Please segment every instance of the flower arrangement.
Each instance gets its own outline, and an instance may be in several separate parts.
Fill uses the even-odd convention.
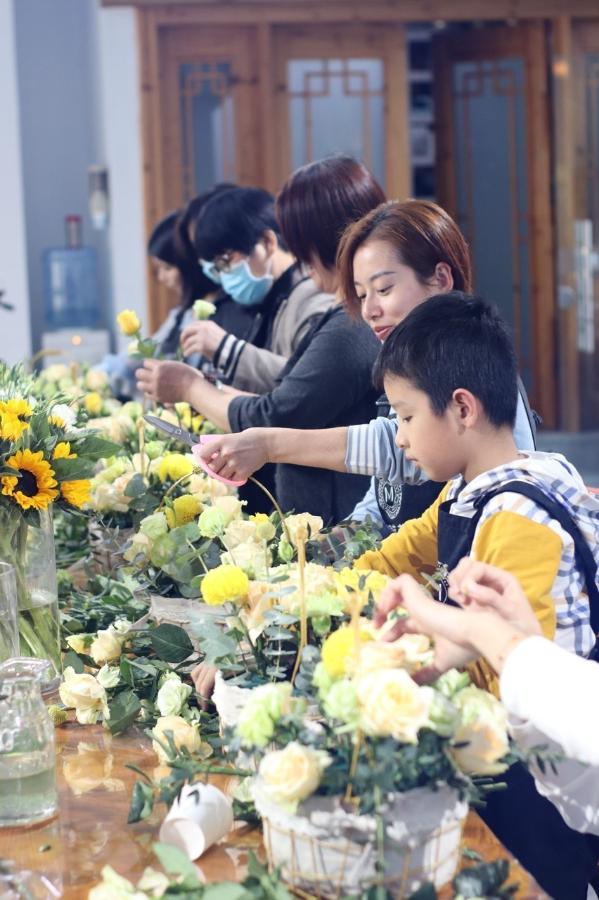
[[[49,513],[54,506],[68,513],[79,513],[89,500],[91,489],[90,479],[98,459],[115,452],[116,446],[92,430],[76,427],[74,414],[62,395],[40,396],[36,380],[24,374],[22,368],[0,365],[0,558],[15,566],[22,654],[50,659],[55,673],[60,671],[56,595],[42,576],[32,585],[29,571],[34,562],[36,536],[45,537],[47,543],[36,564],[53,558],[53,538]]]

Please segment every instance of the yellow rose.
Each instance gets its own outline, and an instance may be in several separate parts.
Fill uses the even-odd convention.
[[[88,654],[94,661],[98,665],[103,665],[104,663],[113,662],[120,658],[122,650],[122,638],[110,628],[98,631],[97,636],[89,648]]]
[[[344,625],[329,635],[323,643],[321,656],[323,664],[329,676],[335,678],[344,676],[352,666],[354,659],[358,656],[360,643],[372,640],[372,636],[368,627],[368,622],[358,628],[358,650],[356,646],[356,629],[351,625]]]
[[[366,734],[383,737],[390,736],[401,742],[416,743],[419,729],[427,724],[432,697],[432,689],[419,687],[412,679],[408,673],[401,669],[376,670],[355,679],[356,692],[360,713],[360,725]]]
[[[86,411],[92,416],[97,416],[101,413],[103,406],[103,401],[101,396],[96,392],[91,392],[86,394],[83,401]]]
[[[161,459],[153,461],[151,471],[156,473],[161,482],[165,482],[167,480],[176,481],[181,478],[192,473],[194,468],[194,463],[192,458],[179,453],[171,453],[165,455]]]
[[[66,638],[67,645],[77,653],[80,654],[86,655],[88,646],[87,635],[83,634],[76,635],[72,635]]]
[[[122,333],[127,336],[135,335],[140,330],[141,326],[140,320],[135,312],[131,310],[125,310],[117,315],[117,323]]]
[[[321,517],[312,515],[308,513],[301,513],[301,514],[286,516],[285,523],[293,545],[297,547],[298,537],[305,541],[319,533],[323,527],[323,521]]]
[[[476,775],[496,775],[506,770],[507,766],[499,761],[508,753],[509,745],[507,730],[507,713],[500,701],[490,694],[474,686],[469,686],[456,694],[452,701],[460,712],[461,720],[453,740],[456,745],[465,744],[465,746],[452,748],[450,752],[457,766],[466,773]]]
[[[75,708],[77,721],[81,724],[95,724],[101,712],[106,712],[107,702],[106,692],[92,674],[77,674],[72,667],[67,667],[63,674],[64,681],[59,688],[60,698],[66,708]]]
[[[152,733],[154,737],[153,748],[162,763],[168,763],[169,755],[157,741],[161,741],[167,747],[166,732],[171,732],[175,746],[179,750],[184,747],[191,753],[197,752],[201,747],[202,743],[199,730],[199,723],[188,724],[181,716],[173,715],[159,717]]]
[[[274,802],[293,812],[299,803],[313,794],[320,784],[323,772],[331,760],[328,754],[303,745],[293,740],[284,749],[267,753],[260,763],[259,772],[265,791]]]
[[[242,602],[247,597],[249,585],[249,578],[239,567],[231,565],[221,565],[208,571],[202,580],[201,589],[203,599],[207,604],[217,606],[227,602]]]

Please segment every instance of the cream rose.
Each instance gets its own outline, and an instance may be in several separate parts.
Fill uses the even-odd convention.
[[[267,577],[268,571],[272,558],[270,551],[266,550],[264,543],[257,543],[253,541],[249,541],[237,545],[236,547],[229,552],[222,552],[220,559],[222,565],[235,565],[242,569],[251,579],[259,579]]]
[[[232,521],[240,516],[245,501],[241,501],[236,497],[228,495],[226,496],[219,496],[214,499],[213,505],[223,513],[225,517],[225,525],[229,525]]]
[[[101,370],[95,369],[90,369],[85,376],[85,384],[88,389],[94,391],[98,391],[108,386],[109,380],[107,373]]]
[[[319,786],[324,769],[332,762],[328,754],[302,745],[293,740],[284,749],[267,753],[260,763],[259,773],[266,791],[273,801],[293,812],[299,803],[309,797]]]
[[[166,732],[171,732],[175,746],[179,750],[184,747],[191,753],[198,751],[202,745],[199,729],[199,723],[190,724],[179,715],[167,715],[159,718],[152,732],[154,737],[153,748],[158,756],[161,763],[168,763],[169,755],[157,741],[161,741],[167,748]]]
[[[357,678],[355,682],[359,708],[361,726],[367,734],[375,736],[391,736],[400,742],[416,743],[418,732],[428,721],[431,692],[418,686],[406,671],[399,669],[376,670]]]
[[[185,706],[188,698],[192,691],[191,686],[183,684],[180,678],[174,673],[169,673],[162,684],[157,694],[155,702],[160,712],[161,716],[165,717],[173,715],[178,716]]]
[[[87,654],[87,649],[90,642],[87,634],[77,634],[76,635],[72,635],[66,638],[67,645],[78,654]]]
[[[431,664],[433,660],[434,654],[430,640],[426,635],[418,634],[404,634],[395,642],[395,646],[403,653],[403,660],[401,665],[410,672],[414,672],[418,669]]]
[[[457,766],[466,773],[477,775],[496,775],[506,770],[507,765],[499,761],[509,752],[509,744],[507,728],[507,713],[504,707],[494,696],[474,686],[470,686],[461,691],[452,698],[461,715],[461,721],[454,734],[453,743],[457,745],[464,744],[464,746],[454,746],[450,752]]]
[[[285,523],[293,545],[297,547],[298,537],[301,537],[304,541],[319,533],[323,527],[323,519],[319,516],[315,516],[308,513],[301,513],[301,514],[286,516]]]
[[[224,535],[224,542],[229,549],[233,549],[240,544],[255,540],[257,528],[256,524],[252,521],[239,519],[231,522],[227,525]]]
[[[92,674],[77,674],[72,667],[67,667],[63,674],[64,679],[59,688],[60,698],[66,708],[75,708],[77,721],[81,724],[96,724],[100,712],[107,712],[107,700],[106,691]]]
[[[107,663],[116,661],[120,658],[122,650],[123,638],[112,628],[98,631],[97,636],[89,648],[88,653],[95,663],[101,666]]]

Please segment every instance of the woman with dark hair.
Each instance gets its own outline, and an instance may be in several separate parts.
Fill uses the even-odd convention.
[[[349,425],[367,421],[373,412],[376,395],[369,376],[379,346],[372,333],[361,323],[351,321],[342,305],[336,304],[313,323],[284,368],[274,389],[261,395],[249,395],[227,388],[220,391],[187,366],[148,360],[138,372],[138,386],[149,396],[162,402],[186,400],[225,431],[239,431],[254,426],[295,426],[301,429]],[[277,210],[285,241],[298,255],[299,261],[310,267],[316,281],[330,290],[338,290],[329,238],[334,240],[333,250],[347,225],[379,204],[383,196],[382,189],[362,165],[345,157],[335,158],[307,166],[292,175],[278,197]],[[278,465],[276,475],[276,490],[279,502],[285,510],[309,511],[322,516],[324,522],[333,522],[348,514],[365,489],[366,481],[323,468]],[[248,274],[239,268],[243,261],[249,269],[253,259],[240,252],[211,260],[211,266],[203,266],[206,272],[231,273],[242,282],[248,282]],[[264,277],[267,267],[267,247],[263,244],[257,251],[254,278]],[[319,244],[309,236],[317,234],[323,216],[327,219],[326,243],[321,256]],[[223,286],[232,289],[223,276]],[[353,168],[356,178],[348,174]]]
[[[237,305],[251,315],[252,321],[242,338],[237,338],[224,323],[214,320],[189,324],[182,333],[181,343],[185,354],[198,353],[211,359],[222,380],[240,389],[262,393],[273,388],[281,371],[317,317],[334,302],[334,298],[316,286],[288,250],[275,215],[274,197],[262,188],[236,188],[216,194],[201,210],[192,224],[194,255],[199,261],[206,276],[225,291]]]
[[[409,200],[382,204],[349,227],[340,241],[337,259],[339,290],[349,315],[368,324],[378,341],[383,341],[413,308],[434,295],[452,290],[468,291],[471,287],[471,266],[468,246],[457,225],[443,209],[429,201]],[[384,396],[377,402],[379,417],[367,424],[319,431],[296,431],[292,429],[250,429],[240,435],[222,436],[201,453],[215,471],[234,479],[242,479],[267,461],[308,466],[327,466],[337,471],[373,476],[369,491],[351,513],[353,521],[363,521],[368,517],[380,526],[392,529],[421,514],[436,497],[442,485],[431,481],[395,447],[396,425]],[[515,435],[519,449],[534,449],[534,437],[526,406],[526,395],[522,386]]]

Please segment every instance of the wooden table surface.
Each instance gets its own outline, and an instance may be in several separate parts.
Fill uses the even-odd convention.
[[[157,766],[157,759],[146,736],[134,729],[114,738],[100,726],[82,726],[70,722],[57,729],[57,776],[59,791],[59,815],[47,823],[20,829],[0,829],[0,857],[14,860],[19,867],[43,874],[55,887],[57,896],[73,900],[85,900],[91,887],[98,883],[103,866],[110,864],[119,874],[136,882],[147,865],[160,868],[152,851],[152,843],[158,840],[159,825],[166,811],[163,805],[157,806],[149,819],[134,825],[126,825],[132,786],[138,776],[124,765],[131,762],[151,774]],[[248,849],[261,850],[260,830],[240,823],[220,845],[211,848],[196,864],[207,881],[240,880],[244,877]],[[486,861],[510,856],[475,813],[470,813],[465,829],[464,845],[480,853]],[[520,886],[516,897],[528,900],[547,897],[526,872],[513,862],[512,879]],[[227,778],[214,778],[213,782],[226,791]]]

